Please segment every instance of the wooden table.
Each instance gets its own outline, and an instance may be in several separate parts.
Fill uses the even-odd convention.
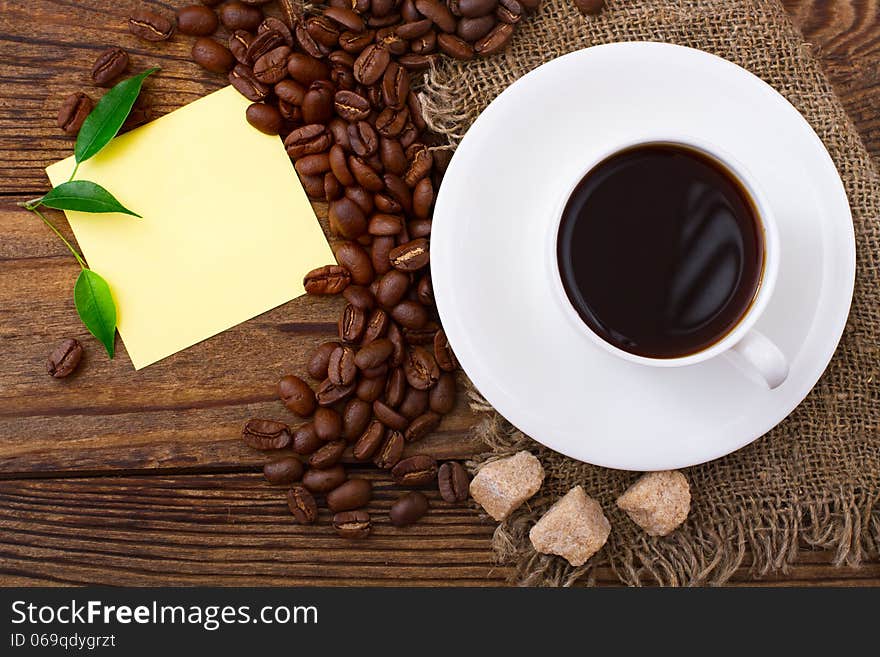
[[[380,521],[369,541],[352,545],[335,537],[325,511],[316,527],[302,527],[291,522],[282,492],[265,484],[259,471],[264,456],[245,447],[239,437],[241,422],[251,416],[285,416],[273,390],[279,374],[301,370],[308,349],[333,335],[340,300],[301,298],[137,373],[132,369],[120,341],[118,357],[111,362],[78,322],[72,301],[72,285],[78,270],[74,259],[44,226],[14,205],[48,189],[43,167],[71,152],[72,143],[54,125],[59,100],[72,90],[89,89],[88,72],[96,53],[108,45],[124,45],[133,55],[133,70],[159,63],[164,71],[146,86],[155,112],[162,115],[223,85],[221,79],[204,73],[188,59],[189,37],[154,46],[137,41],[127,33],[124,18],[141,0],[0,0],[0,425],[0,584],[241,585],[323,584],[480,585],[503,583],[508,572],[493,564],[488,542],[495,526],[473,512],[432,499],[433,509],[423,522],[403,532]],[[812,42],[874,155],[880,154],[880,26],[876,0],[786,0],[792,15]],[[785,584],[880,584],[880,563],[869,563],[859,570],[832,568],[828,553],[806,552],[788,574],[764,580]],[[474,419],[461,401],[439,433],[418,446],[441,458],[464,458],[480,449],[467,433]],[[80,338],[88,352],[78,374],[59,382],[45,375],[45,359],[51,347],[66,335]],[[367,468],[361,474],[378,480],[372,509],[382,518],[396,492]],[[738,584],[754,584],[745,567],[733,579]],[[599,573],[600,582],[616,582],[611,571]],[[187,2],[153,2],[165,9]],[[52,217],[70,234],[60,212]]]

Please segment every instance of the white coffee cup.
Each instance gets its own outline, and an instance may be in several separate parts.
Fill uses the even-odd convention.
[[[642,138],[610,148],[582,169],[567,188],[557,204],[548,235],[545,253],[546,266],[556,302],[572,324],[596,345],[611,354],[637,364],[654,367],[679,367],[697,364],[723,354],[735,354],[761,377],[771,389],[778,387],[788,376],[789,364],[781,350],[768,338],[753,328],[770,301],[779,269],[779,243],[777,227],[771,210],[762,192],[744,166],[719,148],[694,137],[662,137]],[[751,304],[738,323],[722,337],[709,346],[697,352],[680,357],[666,358],[645,357],[625,351],[609,343],[586,324],[571,303],[564,288],[557,257],[557,244],[559,229],[565,207],[576,186],[597,165],[620,151],[647,144],[672,144],[698,151],[714,161],[736,179],[752,200],[763,232],[764,260],[762,275]]]

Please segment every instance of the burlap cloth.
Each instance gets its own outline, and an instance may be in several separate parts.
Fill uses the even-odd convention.
[[[699,48],[738,63],[771,84],[802,112],[826,145],[841,174],[852,207],[858,258],[854,302],[845,335],[832,363],[809,397],[778,427],[748,447],[719,460],[687,469],[693,496],[691,513],[685,525],[666,538],[649,538],[615,507],[614,501],[639,474],[585,465],[546,449],[512,427],[472,390],[472,406],[484,415],[476,431],[493,449],[473,464],[526,448],[540,458],[548,474],[542,490],[496,530],[493,544],[500,561],[515,564],[515,580],[525,585],[568,585],[581,576],[591,583],[595,568],[609,565],[624,583],[699,584],[725,582],[750,553],[754,575],[783,570],[797,558],[799,547],[834,550],[836,564],[858,565],[864,558],[877,559],[880,546],[880,446],[878,390],[878,339],[880,335],[880,182],[874,164],[809,48],[776,0],[613,0],[599,17],[584,18],[574,9],[571,0],[545,0],[537,15],[527,19],[504,54],[473,62],[445,61],[429,73],[422,94],[430,125],[454,145],[489,102],[520,76],[554,57],[592,45],[627,40],[663,41]],[[560,558],[535,554],[528,540],[528,530],[554,500],[578,483],[600,502],[613,527],[607,545],[582,568],[572,568]]]

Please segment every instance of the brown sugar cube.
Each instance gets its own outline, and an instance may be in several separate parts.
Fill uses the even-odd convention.
[[[587,495],[581,486],[575,486],[546,512],[530,531],[529,537],[535,550],[541,553],[558,555],[564,558],[573,566],[581,566],[606,543],[611,527],[598,502]]]
[[[645,474],[632,485],[616,501],[617,505],[629,515],[632,520],[652,536],[665,536],[682,524],[688,516],[691,498],[688,481],[680,471],[659,471]]]
[[[497,521],[503,520],[513,511],[540,489],[544,478],[544,470],[539,460],[527,451],[520,451],[512,456],[489,463],[483,466],[470,483],[470,494],[483,508],[491,516]]]

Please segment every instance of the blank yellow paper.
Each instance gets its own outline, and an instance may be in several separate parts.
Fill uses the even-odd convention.
[[[116,214],[65,212],[90,267],[107,279],[118,307],[118,330],[137,370],[303,294],[302,276],[312,269],[335,261],[280,139],[257,132],[245,120],[246,99],[229,86],[113,140],[102,152],[81,165],[76,179],[95,181],[110,191],[124,206],[142,215],[142,219]],[[72,157],[47,167],[47,173],[54,186],[68,179],[75,163]]]

